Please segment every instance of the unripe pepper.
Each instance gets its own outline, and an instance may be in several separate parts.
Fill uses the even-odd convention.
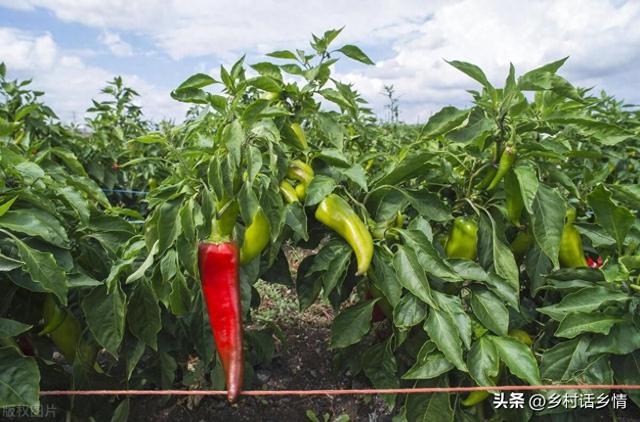
[[[38,334],[42,335],[50,333],[57,329],[62,323],[66,316],[66,311],[57,305],[53,295],[48,294],[45,299],[43,303],[42,314],[44,321],[44,326]]]
[[[224,368],[228,400],[233,403],[237,398],[242,387],[243,373],[242,318],[238,270],[239,262],[237,245],[232,241],[225,241],[214,237],[209,241],[199,243],[198,254],[199,272],[204,296],[207,306],[209,318],[217,350]]]
[[[485,189],[489,186],[495,175],[497,171],[497,168],[492,165],[491,165],[489,169],[487,170],[485,175],[477,185],[476,187],[479,189]]]
[[[448,258],[475,260],[477,256],[477,233],[478,229],[477,225],[473,220],[462,217],[459,217],[455,219],[445,247],[445,251]]]
[[[299,202],[299,199],[293,186],[287,181],[283,180],[280,184],[279,188],[282,195],[286,203],[290,204],[295,202]]]
[[[520,219],[524,206],[519,184],[515,174],[513,171],[509,171],[505,176],[504,181],[505,205],[508,220],[516,227],[520,227]]]
[[[507,144],[500,158],[497,170],[492,180],[487,189],[492,190],[496,188],[500,181],[501,181],[511,168],[516,159],[516,150],[515,146],[511,144]]]
[[[461,401],[461,404],[466,407],[470,407],[482,402],[489,397],[490,393],[484,389],[479,391],[472,391],[466,398]]]
[[[260,255],[261,253],[269,243],[270,239],[270,223],[261,207],[258,207],[251,223],[245,230],[243,243],[240,252],[240,263],[244,265]]]
[[[300,160],[294,160],[289,163],[289,167],[286,176],[290,179],[298,181],[303,184],[306,188],[311,182],[315,174],[312,167]]]
[[[306,197],[306,185],[302,183],[298,183],[295,188],[295,192],[297,197],[300,201],[304,200]]]
[[[519,231],[514,239],[510,244],[510,248],[512,252],[516,258],[521,258],[526,255],[530,248],[533,244],[533,239],[531,235],[526,231]]]
[[[62,354],[67,362],[72,363],[78,358],[84,363],[89,366],[93,365],[98,350],[96,345],[82,339],[82,325],[72,313],[59,307],[50,294],[45,300],[43,307],[43,317],[46,328],[41,331],[41,335],[45,332],[49,334],[50,338]],[[60,320],[60,314],[63,319],[59,322],[55,322]]]
[[[291,123],[290,127],[296,138],[300,147],[303,149],[308,149],[308,144],[306,138],[306,136],[302,128],[299,123]]]
[[[360,218],[344,199],[336,194],[330,194],[319,204],[314,217],[319,221],[335,231],[349,243],[355,253],[357,261],[357,270],[356,275],[363,275],[368,271],[373,255],[373,239],[368,229]]]
[[[520,329],[514,329],[510,331],[509,330],[508,335],[513,338],[514,338],[527,345],[527,346],[531,346],[533,345],[533,341],[529,334],[525,331]]]
[[[228,237],[232,234],[239,211],[239,206],[237,200],[229,200],[225,198],[217,203],[217,217],[213,222],[216,226],[215,231],[219,236]]]
[[[561,238],[559,252],[559,259],[561,266],[573,268],[580,267],[586,267],[587,263],[584,254],[582,242],[580,234],[573,224],[576,217],[576,211],[574,208],[570,208],[567,212],[566,219]]]

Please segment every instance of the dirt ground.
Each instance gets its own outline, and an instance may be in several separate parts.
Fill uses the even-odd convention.
[[[130,420],[141,421],[173,422],[202,421],[285,421],[290,422],[311,420],[305,414],[311,410],[323,422],[323,414],[328,414],[331,421],[341,416],[343,421],[391,421],[392,417],[384,402],[379,398],[355,396],[323,397],[314,396],[310,397],[242,397],[237,404],[231,406],[222,398],[204,397],[192,411],[188,407],[187,399],[174,399],[166,405],[160,405],[152,398],[133,399]],[[282,350],[281,356],[275,358],[270,368],[257,368],[256,375],[258,386],[254,389],[337,389],[364,388],[368,386],[365,380],[332,375],[330,353],[328,349],[329,339],[330,309],[315,305],[300,318],[283,327],[287,340],[288,347]]]

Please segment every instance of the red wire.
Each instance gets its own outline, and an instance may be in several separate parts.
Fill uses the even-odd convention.
[[[337,390],[254,390],[244,391],[239,394],[246,396],[300,396],[323,395],[365,395],[388,394],[449,393],[456,393],[476,391],[514,391],[559,390],[589,389],[600,390],[611,390],[615,389],[626,390],[640,390],[640,385],[610,385],[606,384],[590,385],[581,384],[579,385],[517,385],[495,386],[453,387],[407,388],[387,389],[359,389]],[[89,396],[112,395],[142,396],[175,395],[185,396],[190,395],[227,395],[227,390],[53,390],[53,391],[40,391],[40,396]]]

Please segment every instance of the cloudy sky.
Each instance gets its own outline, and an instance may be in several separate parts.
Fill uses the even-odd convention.
[[[92,97],[97,99],[100,88],[115,75],[122,75],[128,85],[139,91],[145,115],[156,120],[166,117],[180,120],[186,108],[169,97],[169,92],[190,75],[197,72],[216,74],[220,64],[231,64],[244,53],[250,63],[262,60],[264,53],[283,48],[307,48],[311,33],[322,34],[326,29],[346,27],[334,44],[352,43],[359,46],[377,63],[373,67],[341,59],[334,70],[340,80],[354,83],[379,114],[383,116],[385,100],[381,93],[383,86],[393,84],[400,98],[401,119],[408,122],[422,122],[444,105],[464,105],[469,100],[465,89],[477,88],[475,83],[445,63],[443,59],[468,61],[479,65],[494,83],[501,84],[512,61],[519,73],[565,56],[571,57],[560,73],[576,85],[595,86],[630,102],[640,103],[640,1],[604,0],[492,1],[330,0],[295,1],[291,0],[232,1],[180,0],[0,0],[0,61],[6,62],[10,78],[33,78],[36,87],[46,92],[45,100],[65,120],[81,121]]]

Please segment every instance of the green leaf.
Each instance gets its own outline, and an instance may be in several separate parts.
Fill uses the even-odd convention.
[[[0,349],[0,407],[5,408],[20,406],[39,406],[40,380],[40,374],[36,360],[32,357],[23,357],[20,352],[12,347],[4,347]]]
[[[399,419],[403,422],[406,421],[415,422],[413,421],[428,422],[432,421],[445,422],[452,422],[455,420],[454,415],[455,414],[451,407],[450,399],[451,395],[447,393],[433,393],[429,394],[411,394],[407,395],[404,415],[400,415],[406,419]],[[437,379],[419,381],[414,385],[417,387],[447,387],[448,385],[445,377],[441,377]]]
[[[462,356],[462,347],[459,335],[455,334],[458,330],[454,321],[449,315],[436,309],[432,309],[425,323],[424,327],[430,338],[436,345],[437,347],[455,367],[461,371],[468,372],[468,370]]]
[[[499,372],[499,354],[494,344],[487,335],[479,338],[472,346],[467,358],[467,363],[469,368],[469,372],[478,386],[494,386],[496,378]]]
[[[464,280],[454,270],[448,262],[444,260],[423,232],[416,230],[402,230],[398,229],[408,247],[414,251],[421,266],[430,274],[434,276],[448,281],[455,282]]]
[[[365,64],[372,65],[375,64],[360,48],[354,45],[345,45],[336,51],[338,51],[342,53],[346,56],[350,58]]]
[[[31,208],[23,208],[19,210],[10,210],[0,218],[0,228],[3,228],[31,236],[36,236],[58,247],[65,248],[69,248],[69,239],[65,230],[61,224],[55,217],[48,213],[39,209]]]
[[[619,250],[621,250],[625,239],[628,233],[635,221],[635,218],[629,210],[623,207],[615,205],[611,199],[611,192],[605,189],[601,184],[595,188],[592,193],[587,196],[587,199],[596,216],[597,220],[608,233],[616,240]]]
[[[397,375],[397,362],[388,340],[387,342],[376,344],[366,350],[362,355],[362,367],[366,376],[367,376],[375,388],[381,389],[390,388],[398,388],[400,385]],[[382,395],[390,408],[394,407],[396,395],[392,394]]]
[[[388,172],[372,183],[373,187],[385,185],[397,185],[402,182],[406,182],[415,177],[423,176],[426,170],[431,163],[431,159],[434,157],[434,153],[430,152],[421,152],[417,154],[409,154],[408,156],[398,163]]]
[[[495,346],[501,359],[509,369],[512,374],[532,385],[538,385],[542,384],[538,365],[530,348],[521,342],[510,337],[503,337],[489,336],[490,340]]]
[[[159,248],[159,241],[156,241],[143,262],[140,266],[135,272],[129,275],[126,280],[126,284],[128,284],[138,280],[142,278],[147,270],[153,265],[155,255],[158,254]],[[109,286],[109,287],[111,291],[111,286]]]
[[[640,329],[633,322],[623,322],[612,327],[610,331],[607,335],[599,335],[593,339],[589,351],[594,354],[601,353],[608,353],[622,355],[630,353],[640,348]]]
[[[157,335],[162,327],[160,309],[157,298],[153,289],[145,282],[137,284],[136,288],[127,306],[127,320],[129,328],[132,334],[149,346],[154,350],[157,350]]]
[[[432,293],[439,307],[450,316],[456,325],[458,333],[462,342],[468,350],[471,346],[472,330],[471,323],[471,319],[462,303],[461,297],[457,296],[445,294],[433,289]]]
[[[432,296],[429,283],[423,268],[420,264],[413,250],[404,246],[399,246],[394,258],[393,263],[397,276],[398,282],[417,297],[430,306],[438,308]]]
[[[1,205],[0,206],[0,217],[1,217],[6,214],[7,210],[8,212],[9,210],[18,197],[19,196],[15,196]]]
[[[502,302],[493,294],[489,291],[483,288],[473,287],[470,303],[474,313],[484,326],[496,334],[503,336],[507,335],[509,323],[509,312]]]
[[[402,376],[402,379],[428,379],[435,378],[449,371],[455,367],[441,352],[435,350],[435,344],[431,341],[427,341],[422,347],[418,354],[416,361],[412,367]]]
[[[217,81],[208,75],[202,73],[198,73],[191,76],[184,81],[179,86],[176,90],[179,90],[187,88],[202,88],[212,84],[217,83]]]
[[[53,254],[49,252],[43,252],[32,248],[25,243],[14,237],[14,242],[18,249],[19,258],[24,262],[23,270],[27,272],[30,276],[32,281],[37,284],[36,288],[43,289],[34,291],[45,291],[54,293],[63,305],[67,305],[67,296],[68,288],[67,277],[63,269],[57,263]]]
[[[526,209],[529,214],[533,214],[533,205],[539,186],[539,181],[534,167],[528,164],[520,164],[513,169],[519,185],[522,198]]]
[[[519,271],[512,252],[509,247],[502,240],[498,235],[501,228],[497,226],[496,222],[487,210],[486,214],[491,223],[492,229],[492,234],[491,238],[493,262],[496,273],[517,290],[519,290]]]
[[[286,207],[285,216],[285,221],[286,225],[290,227],[297,235],[305,241],[309,240],[307,229],[307,219],[305,211],[304,213],[304,208],[299,205],[294,203]]]
[[[470,63],[458,61],[448,61],[444,60],[449,64],[478,82],[485,88],[489,91],[493,91],[493,87],[482,70],[477,66]]]
[[[443,203],[441,199],[437,195],[423,190],[424,191],[411,191],[409,192],[403,191],[413,208],[422,216],[430,220],[442,222],[452,219],[449,207]]]
[[[158,251],[161,255],[171,246],[178,236],[180,224],[179,213],[181,202],[177,200],[162,203],[159,209],[158,226]]]
[[[368,333],[371,327],[371,321],[373,308],[378,299],[366,301],[354,306],[345,309],[336,316],[331,327],[331,348],[335,349],[347,347],[360,341],[364,335]]]
[[[567,314],[579,312],[588,313],[596,310],[605,303],[614,302],[625,302],[632,298],[628,295],[620,291],[612,290],[601,286],[585,287],[576,292],[566,295],[559,303],[536,309],[542,313],[549,316],[557,321],[561,321]]]
[[[90,330],[100,345],[115,357],[118,357],[118,350],[123,338],[125,325],[125,310],[126,296],[118,286],[111,294],[108,294],[106,286],[101,286],[92,290],[82,301],[81,305],[88,325]]]
[[[616,383],[623,385],[640,385],[640,351],[635,351],[635,352],[622,356],[613,358],[611,362],[613,370],[614,370]],[[640,406],[640,392],[637,390],[622,390],[625,391],[637,406]]]
[[[424,320],[427,315],[428,307],[426,304],[411,293],[406,293],[400,300],[393,310],[393,321],[395,326],[399,328],[409,328],[418,324]]]
[[[375,287],[381,290],[393,308],[399,303],[402,293],[402,287],[399,283],[394,269],[392,265],[392,258],[390,253],[385,253],[381,250],[376,249],[373,256],[372,265],[369,271],[368,275]]]
[[[350,253],[344,253],[337,256],[332,259],[327,270],[323,276],[323,295],[326,300],[333,290],[343,282],[346,276],[352,254]]]
[[[363,167],[357,164],[343,171],[342,174],[355,183],[365,191],[369,190],[368,189],[367,182],[367,176],[365,171]]]
[[[127,422],[129,417],[130,402],[130,398],[126,398],[122,400],[116,408],[111,418],[111,422]]]
[[[566,210],[566,203],[560,194],[545,185],[540,184],[533,204],[532,227],[534,236],[536,243],[544,253],[552,262],[556,269],[559,265],[558,258],[560,243],[564,226]]]
[[[558,337],[573,338],[585,332],[591,332],[595,333],[608,334],[612,326],[617,323],[622,321],[621,318],[611,315],[600,313],[589,313],[579,312],[577,313],[567,314],[560,323],[554,335]]]
[[[334,179],[330,177],[321,175],[318,175],[313,178],[307,189],[305,201],[305,206],[310,206],[315,205],[319,203],[333,191],[337,185]]]
[[[545,380],[564,381],[572,380],[576,372],[584,370],[592,353],[588,351],[590,344],[590,336],[582,336],[571,340],[562,342],[557,344],[543,353],[540,366],[542,376]]]
[[[25,324],[11,319],[0,318],[0,338],[10,337],[14,337],[27,331],[32,328],[32,325]]]

